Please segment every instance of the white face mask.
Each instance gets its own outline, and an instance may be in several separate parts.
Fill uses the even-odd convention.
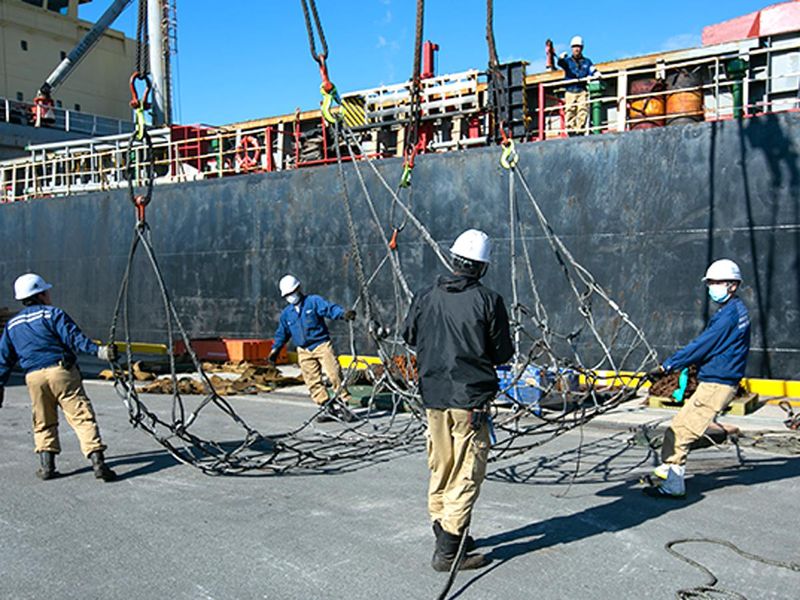
[[[722,303],[726,301],[729,297],[729,285],[726,283],[722,283],[720,284],[712,284],[708,285],[708,293],[711,300],[718,303]]]
[[[285,295],[285,300],[290,304],[294,305],[299,303],[301,299],[301,295],[296,292],[291,293],[286,296]]]

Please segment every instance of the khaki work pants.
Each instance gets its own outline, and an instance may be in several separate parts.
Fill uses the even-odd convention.
[[[470,423],[471,411],[459,409],[427,409],[428,433],[427,443],[428,465],[431,472],[428,495],[429,513],[432,521],[439,521],[445,531],[458,536],[470,522],[471,514],[485,476],[490,441],[489,426],[485,422],[479,431],[473,430]]]
[[[588,92],[584,90],[579,92],[565,92],[565,121],[566,129],[568,134],[585,134],[587,131],[587,119],[589,114],[588,103]]]
[[[323,371],[329,380],[333,388],[334,392],[338,392],[342,386],[342,381],[339,363],[333,348],[331,341],[326,341],[312,350],[297,347],[299,366],[305,383],[314,402],[319,405],[325,403],[329,398],[328,393],[322,379]],[[345,402],[349,401],[350,396],[346,389],[343,389],[340,398]]]
[[[91,403],[84,390],[80,373],[76,365],[69,369],[59,366],[34,371],[26,374],[26,381],[32,404],[33,431],[35,451],[39,453],[47,451],[57,453],[61,450],[58,432],[58,407],[60,406],[69,424],[77,435],[83,454],[88,457],[92,452],[105,450],[106,446],[102,443],[94,412]]]
[[[734,397],[736,391],[735,387],[718,383],[700,382],[692,396],[686,400],[683,406],[673,420],[664,438],[664,443],[662,447],[662,462],[672,464],[685,465],[690,445],[702,436],[715,417],[724,410]]]

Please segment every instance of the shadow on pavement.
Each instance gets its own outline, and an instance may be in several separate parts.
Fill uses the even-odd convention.
[[[166,451],[149,451],[124,455],[114,455],[107,458],[108,465],[118,473],[118,480],[130,479],[137,476],[151,474],[166,469],[180,465],[178,461]],[[129,467],[134,466],[135,468],[129,470],[119,467]]]
[[[106,462],[117,474],[117,481],[158,472],[165,469],[180,465],[180,463],[166,451],[150,451],[144,452],[120,455],[110,455],[106,452]],[[60,478],[92,472],[92,466],[88,464],[83,467],[69,471],[61,471]],[[132,465],[135,468],[129,469]]]
[[[567,544],[607,532],[622,531],[671,512],[685,508],[702,500],[707,492],[730,486],[751,486],[800,476],[800,458],[780,458],[757,460],[748,460],[745,465],[703,474],[697,474],[687,479],[687,496],[685,500],[658,499],[645,496],[634,481],[624,482],[598,492],[596,496],[616,498],[612,502],[567,515],[552,518],[479,540],[478,546],[494,546],[487,555],[494,562],[491,566],[473,577],[450,597],[457,598],[469,587],[516,557],[562,544]]]

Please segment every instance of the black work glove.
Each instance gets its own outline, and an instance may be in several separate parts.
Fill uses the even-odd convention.
[[[108,345],[103,345],[98,347],[97,357],[101,360],[112,362],[117,360],[119,356],[116,346],[113,344]]]
[[[343,319],[346,321],[351,321],[355,320],[356,316],[356,312],[353,310],[346,310],[344,314]]]
[[[645,375],[645,379],[646,379],[652,382],[657,381],[666,375],[666,373],[663,367],[659,365],[656,369],[650,371]]]
[[[387,327],[382,326],[378,321],[374,320],[370,323],[369,330],[377,339],[385,339],[391,335],[391,330]]]
[[[4,387],[0,387],[0,407],[2,407],[4,399]]]
[[[275,366],[277,358],[278,352],[272,352],[268,357],[268,362],[270,365]]]

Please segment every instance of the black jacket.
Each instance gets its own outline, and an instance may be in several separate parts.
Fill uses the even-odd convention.
[[[406,320],[403,337],[407,343],[416,349],[422,399],[425,408],[440,409],[453,408],[470,409],[478,407],[492,400],[498,392],[498,383],[494,367],[509,360],[514,352],[507,313],[502,296],[483,286],[477,279],[458,275],[440,276],[436,285],[420,292],[415,297]]]

